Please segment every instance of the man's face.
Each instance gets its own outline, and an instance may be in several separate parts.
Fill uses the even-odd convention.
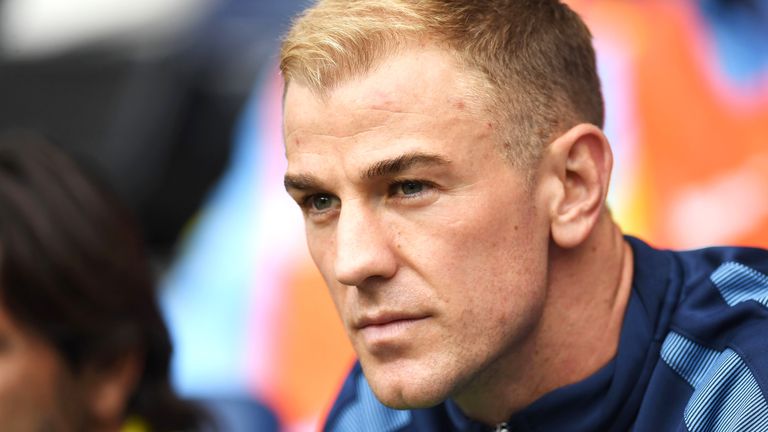
[[[286,188],[304,210],[309,250],[324,278],[371,387],[384,404],[401,408],[433,405],[449,397],[458,397],[483,388],[483,382],[506,370],[534,330],[545,301],[549,221],[536,185],[526,187],[527,174],[516,170],[500,154],[493,123],[469,99],[467,81],[447,52],[423,46],[393,56],[367,75],[342,83],[321,100],[300,83],[292,82],[286,91],[284,128],[288,165]]]
[[[54,348],[42,338],[20,325],[10,317],[4,307],[0,305],[0,423],[2,431],[15,432],[73,431],[82,429],[81,422],[84,409],[81,402],[80,392],[74,377]]]

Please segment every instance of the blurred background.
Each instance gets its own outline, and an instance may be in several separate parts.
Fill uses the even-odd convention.
[[[282,177],[285,166],[280,132],[282,84],[276,68],[279,37],[306,1],[228,0],[66,0],[0,0],[0,130],[25,129],[40,132],[93,168],[136,212],[145,231],[160,280],[159,296],[175,340],[174,381],[182,395],[204,401],[227,425],[224,431],[316,430],[354,357],[324,287],[305,250],[301,214],[283,190]],[[606,130],[616,157],[609,203],[624,230],[659,247],[687,248],[726,243],[768,247],[768,0],[571,0],[593,31],[607,108]]]

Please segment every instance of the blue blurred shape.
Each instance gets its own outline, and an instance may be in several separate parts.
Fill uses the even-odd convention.
[[[759,84],[768,71],[768,0],[700,0],[699,5],[702,15],[712,34],[716,52],[722,68],[728,78],[734,81],[738,86],[749,87]]]

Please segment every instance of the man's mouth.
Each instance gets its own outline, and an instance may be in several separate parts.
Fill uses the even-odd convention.
[[[402,341],[407,339],[413,328],[423,323],[430,316],[422,314],[384,313],[364,317],[356,322],[355,327],[368,346],[374,346]]]

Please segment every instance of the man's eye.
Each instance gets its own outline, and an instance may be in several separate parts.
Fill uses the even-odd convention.
[[[309,197],[308,202],[311,210],[318,211],[322,211],[327,210],[333,207],[334,203],[334,199],[332,196],[325,194],[316,194]]]
[[[394,196],[410,196],[417,195],[425,191],[427,186],[424,182],[412,180],[408,180],[395,183],[390,186],[390,194]]]
[[[419,182],[413,181],[406,181],[401,183],[400,189],[404,195],[410,195],[417,194],[423,191],[424,187],[424,184]]]

